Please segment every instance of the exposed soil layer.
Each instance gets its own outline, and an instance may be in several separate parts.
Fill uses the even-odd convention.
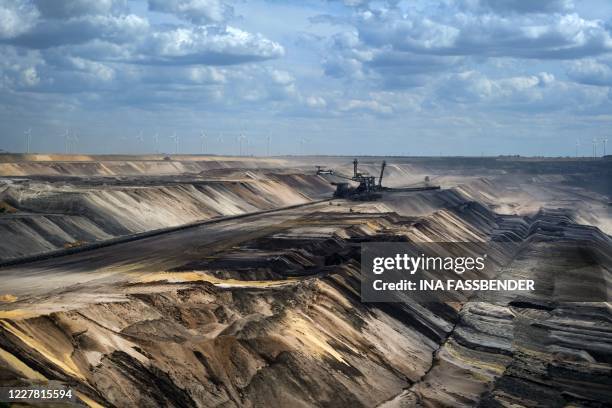
[[[609,287],[612,257],[609,198],[589,182],[579,186],[567,180],[599,178],[589,165],[574,173],[551,175],[541,168],[531,174],[466,174],[463,166],[454,174],[439,174],[419,163],[399,163],[390,174],[389,185],[407,185],[428,175],[442,183],[442,191],[385,195],[381,201],[357,203],[339,200],[263,216],[250,217],[44,261],[0,269],[5,280],[0,295],[13,295],[0,304],[0,383],[4,385],[37,383],[52,380],[70,383],[90,405],[117,406],[333,407],[480,406],[612,406],[612,320]],[[407,297],[403,303],[361,303],[360,243],[371,241],[455,242],[503,242],[514,247],[514,253],[491,252],[503,278],[530,278],[546,283],[551,290],[502,297],[493,303],[472,301],[467,293],[450,303],[418,304]],[[202,180],[149,188],[191,191],[173,205],[167,205],[168,216],[180,218],[188,202],[197,202],[202,216],[213,194],[202,194],[203,186],[226,198],[222,207],[235,205],[245,212],[258,208],[275,208],[292,201],[286,197],[307,201],[329,193],[323,177],[279,169],[253,173],[246,185],[230,189],[231,181],[216,173]],[[558,294],[586,286],[598,285],[602,302],[564,303]],[[19,197],[13,193],[7,203],[19,212],[46,205],[51,200]],[[122,203],[121,208],[160,208],[155,193]],[[136,222],[138,214],[123,216],[109,205],[102,216],[124,227],[128,220]],[[70,181],[77,195],[106,193],[108,188],[84,187],[88,180]],[[37,180],[34,190],[55,194],[59,187],[54,182]],[[39,239],[14,228],[25,246]],[[59,217],[71,217],[63,200],[55,209]],[[77,215],[98,226],[91,216]],[[141,229],[153,227],[142,221]]]
[[[115,237],[127,235],[209,219],[283,207],[304,203],[331,194],[333,187],[324,179],[315,175],[251,172],[240,171],[221,179],[211,179],[207,177],[165,178],[153,176],[126,180],[106,179],[101,183],[97,180],[70,179],[66,181],[16,180],[9,179],[0,194],[0,201],[7,210],[0,214],[0,233],[4,238],[0,243],[0,261],[63,248],[68,248]]]

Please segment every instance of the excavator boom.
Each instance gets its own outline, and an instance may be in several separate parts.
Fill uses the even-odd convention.
[[[380,173],[378,185],[380,187],[382,187],[382,181],[384,173],[384,171],[386,167],[386,161],[383,160]]]

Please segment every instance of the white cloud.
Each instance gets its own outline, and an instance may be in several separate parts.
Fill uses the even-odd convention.
[[[23,4],[19,2],[13,2],[10,1],[6,2],[0,3],[0,40],[6,40],[16,37],[29,31],[34,25],[38,17],[38,11],[34,8],[27,4]]]
[[[570,82],[557,80],[551,73],[543,72],[532,75],[527,75],[492,78],[477,71],[467,71],[456,74],[449,75],[437,85],[435,94],[429,97],[434,99],[434,103],[451,106],[457,104],[481,111],[492,111],[497,110],[530,112],[534,114],[550,111],[564,111],[585,112],[590,109],[609,104],[606,89],[601,89],[584,87]]]
[[[464,4],[470,8],[501,13],[506,13],[510,12],[519,13],[545,13],[566,12],[572,10],[574,7],[572,0],[537,0],[531,1],[527,0],[465,0]]]
[[[273,80],[277,83],[281,85],[288,85],[293,83],[295,79],[294,78],[289,72],[285,71],[277,70],[273,70],[271,74]]]
[[[375,48],[387,47],[400,51],[428,54],[454,56],[458,55],[490,57],[504,57],[547,59],[579,58],[612,51],[612,37],[602,21],[586,20],[575,14],[542,14],[537,16],[484,14],[455,12],[447,15],[423,16],[413,12],[406,14],[398,10],[387,10],[370,14],[365,18],[363,13],[359,13],[355,23],[363,43]]]
[[[148,6],[150,10],[155,11],[175,14],[180,18],[199,24],[220,23],[233,15],[233,8],[220,0],[148,0]]]
[[[34,3],[42,15],[44,17],[62,19],[90,15],[100,15],[124,11],[127,7],[126,0],[63,0],[59,1],[49,0],[34,0]]]
[[[463,102],[476,101],[506,101],[513,98],[521,99],[524,101],[539,99],[540,86],[550,82],[553,77],[546,73],[540,75],[520,76],[492,79],[476,71],[467,71],[455,75],[451,75],[441,89],[445,96],[454,98],[457,101]]]
[[[308,107],[317,109],[324,108],[328,105],[325,99],[321,97],[317,96],[308,96],[306,99],[306,104]]]
[[[0,1],[0,122],[5,127],[20,126],[16,119],[35,111],[50,121],[79,120],[107,117],[122,127],[126,121],[116,119],[124,112],[131,112],[127,120],[162,128],[170,121],[189,129],[203,120],[221,127],[238,127],[236,118],[242,117],[253,129],[283,123],[289,135],[309,128],[312,123],[343,138],[342,133],[396,134],[407,124],[426,137],[450,133],[461,127],[468,134],[514,125],[519,120],[527,130],[532,123],[548,124],[569,123],[579,115],[585,124],[590,117],[603,118],[612,108],[612,69],[609,15],[586,18],[569,0],[520,1],[516,0],[446,0],[442,2],[379,0],[351,0],[297,5],[293,2],[244,3],[221,0],[128,0]]]
[[[199,27],[181,27],[169,30],[153,32],[146,39],[142,47],[137,44],[135,48],[136,60],[141,63],[195,64],[218,65],[226,65],[264,59],[277,58],[284,54],[284,48],[279,44],[267,39],[259,34],[254,34],[229,26],[223,28],[198,26]]]
[[[343,112],[363,111],[370,112],[380,114],[389,114],[393,113],[393,108],[378,101],[374,100],[365,100],[351,99],[344,102],[341,102],[338,109]]]
[[[222,70],[214,67],[195,66],[188,68],[188,76],[191,81],[198,83],[222,83],[226,82],[226,77]]]
[[[40,79],[37,72],[35,67],[28,67],[22,71],[21,76],[22,82],[24,86],[31,87],[37,85],[40,81]]]
[[[612,63],[608,62],[607,64],[601,61],[593,59],[587,59],[573,62],[570,66],[567,73],[569,77],[577,82],[590,85],[605,86],[607,87],[612,86]]]
[[[72,69],[90,74],[96,78],[102,81],[112,81],[115,77],[115,73],[114,69],[109,66],[102,63],[97,62],[77,57],[68,57],[67,60],[70,65]]]

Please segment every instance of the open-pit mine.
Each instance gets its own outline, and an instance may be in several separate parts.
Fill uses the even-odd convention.
[[[0,165],[0,386],[17,388],[61,384],[72,388],[79,403],[94,407],[584,407],[612,406],[612,159],[543,159],[512,157],[452,158],[353,157],[284,157],[23,155],[1,154]],[[361,247],[364,242],[503,243],[513,246],[513,253],[491,253],[503,279],[531,279],[551,289],[485,303],[464,295],[447,302],[420,303],[407,296],[400,302],[361,302]],[[598,297],[564,303],[557,291],[597,291]]]

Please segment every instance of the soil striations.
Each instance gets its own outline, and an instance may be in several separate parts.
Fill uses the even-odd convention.
[[[70,384],[89,406],[180,407],[413,407],[612,406],[612,314],[610,308],[610,276],[612,261],[609,198],[596,181],[604,166],[594,171],[592,163],[566,171],[563,163],[502,162],[498,165],[470,165],[439,159],[430,165],[419,160],[399,159],[391,167],[389,185],[408,185],[429,176],[444,186],[440,191],[388,194],[375,203],[338,200],[212,224],[103,248],[0,269],[3,279],[0,308],[0,384],[21,385],[58,381]],[[298,171],[309,164],[288,162],[272,170],[238,169],[227,174],[203,173],[192,181],[157,178],[155,186],[149,185],[151,175],[129,179],[130,185],[92,186],[93,180],[78,177],[70,182],[29,178],[29,186],[7,177],[6,203],[16,210],[0,217],[1,224],[21,213],[37,218],[50,207],[53,194],[60,197],[52,209],[58,218],[80,217],[99,228],[116,223],[126,230],[103,230],[109,237],[202,218],[220,214],[278,208],[327,196],[332,191],[324,177]],[[419,304],[406,295],[401,303],[365,303],[361,301],[360,243],[373,241],[480,242],[511,247],[513,252],[491,251],[504,279],[534,279],[540,283],[537,292],[499,296],[494,302],[477,301],[467,292],[450,302]],[[15,247],[34,248],[42,235],[15,226],[13,244],[5,244],[7,254],[22,255]],[[74,215],[67,202],[89,202],[90,212]],[[312,161],[342,168],[349,159],[323,158]],[[568,302],[569,295],[585,297],[583,302]],[[40,247],[39,252],[63,245],[59,243]],[[363,164],[374,172],[377,160]],[[105,199],[85,201],[87,194]],[[146,223],[145,212],[158,221]],[[50,230],[45,241],[58,234]]]

